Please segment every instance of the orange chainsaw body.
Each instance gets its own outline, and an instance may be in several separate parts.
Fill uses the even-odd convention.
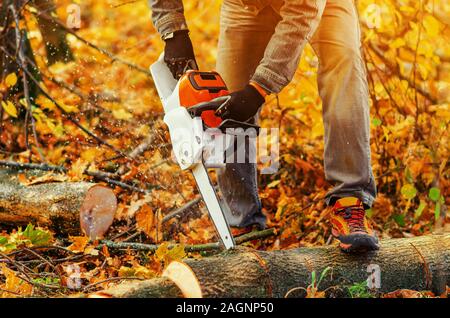
[[[196,105],[200,103],[207,102],[218,97],[224,96],[229,94],[228,90],[225,83],[221,77],[217,72],[206,72],[191,70],[184,74],[180,80],[179,90],[180,104],[184,107],[188,108]],[[204,123],[209,127],[215,128],[221,124],[222,120],[220,117],[216,116],[214,110],[207,110],[202,112],[201,117]]]

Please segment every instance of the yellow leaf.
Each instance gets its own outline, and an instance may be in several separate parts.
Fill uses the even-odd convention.
[[[178,261],[185,257],[186,255],[185,248],[184,244],[178,244],[173,247],[174,248],[169,249],[169,243],[167,242],[163,242],[158,248],[155,253],[156,260],[163,261],[165,266],[166,266],[171,263],[170,262],[174,261]]]
[[[275,180],[273,181],[269,184],[266,186],[269,188],[273,188],[275,187],[279,184],[281,180]]]
[[[178,261],[182,259],[186,256],[185,248],[184,244],[177,244],[169,251],[168,255],[167,255],[170,261]]]
[[[389,43],[390,48],[395,49],[405,46],[406,43],[404,39],[402,38],[398,38],[394,40]]]
[[[97,256],[99,255],[99,250],[94,247],[96,246],[87,246],[84,251],[85,256],[86,255]]]
[[[11,73],[5,78],[5,82],[7,86],[7,87],[11,87],[15,85],[16,85],[17,81],[17,77],[15,73]]]
[[[88,166],[88,163],[80,158],[74,163],[73,163],[70,169],[67,174],[73,180],[71,181],[81,180],[85,171]]]
[[[423,24],[425,28],[428,35],[432,37],[434,37],[438,35],[440,31],[439,23],[440,22],[433,17],[434,16],[428,15],[424,18]]]
[[[81,159],[86,162],[93,162],[100,157],[103,152],[102,149],[92,147],[86,150],[81,153]]]
[[[316,138],[322,136],[323,136],[324,132],[324,127],[322,121],[318,120],[320,121],[316,121],[314,125],[311,130],[311,138]]]
[[[119,120],[129,120],[133,117],[132,114],[127,111],[123,109],[119,109],[117,110],[113,110],[112,113],[115,118]]]
[[[40,106],[44,109],[47,109],[52,111],[56,109],[56,105],[49,99],[41,95],[40,94],[36,100],[36,104]]]
[[[72,113],[79,112],[79,108],[78,110],[77,106],[71,105],[67,105],[63,103],[59,103],[59,104],[63,110],[67,113]]]
[[[158,260],[162,260],[164,257],[168,252],[168,247],[169,243],[167,242],[163,242],[158,248],[155,252],[155,256]]]
[[[148,279],[152,278],[156,276],[156,273],[149,269],[145,267],[138,264],[134,264],[133,267],[121,266],[118,273],[120,278],[121,277],[136,277]]]
[[[8,101],[5,103],[3,100],[2,102],[2,106],[6,113],[12,117],[17,118],[17,110],[15,106],[12,102]]]

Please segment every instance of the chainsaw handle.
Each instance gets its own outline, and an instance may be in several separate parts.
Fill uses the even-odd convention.
[[[187,108],[192,117],[196,117],[201,116],[201,114],[205,111],[214,110],[214,111],[218,109],[228,102],[230,100],[231,96],[228,95],[226,96],[219,97],[211,101],[200,103],[191,107]]]

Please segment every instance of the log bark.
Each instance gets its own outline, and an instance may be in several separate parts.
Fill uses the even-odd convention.
[[[99,292],[89,295],[90,298],[108,298],[112,297],[119,298],[182,298],[183,294],[174,282],[167,278],[162,277],[150,280],[133,282],[126,282],[118,285],[114,288],[103,292]]]
[[[98,184],[86,182],[56,182],[36,184],[26,186],[19,181],[17,169],[0,169],[0,224],[9,224],[14,226],[31,223],[47,227],[58,234],[67,235],[78,235],[83,232],[92,238],[101,237],[107,230],[112,223],[117,206],[116,196],[111,189]],[[30,171],[22,172],[29,176],[42,174],[42,171]]]
[[[329,266],[331,270],[320,283],[319,290],[335,290],[337,295],[343,296],[347,293],[345,287],[365,281],[371,275],[370,270],[376,270],[371,277],[375,279],[379,268],[380,285],[376,292],[385,293],[399,289],[430,290],[439,295],[445,291],[445,286],[450,284],[450,234],[435,234],[428,236],[386,240],[382,241],[380,250],[361,255],[346,254],[334,246],[318,247],[276,251],[261,251],[240,248],[233,251],[228,251],[212,257],[197,259],[187,259],[183,262],[172,262],[162,275],[165,277],[149,281],[116,286],[101,292],[101,296],[124,297],[178,297],[181,292],[186,297],[285,297],[288,292],[301,287],[305,288],[311,284],[311,273],[315,270],[317,278]],[[305,293],[291,292],[288,297],[302,297]]]

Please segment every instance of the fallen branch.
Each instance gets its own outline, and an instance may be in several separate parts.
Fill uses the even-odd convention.
[[[158,123],[154,124],[154,125],[152,133],[147,136],[143,141],[128,154],[129,158],[135,159],[154,146],[155,142],[157,136],[161,134],[161,128],[162,130],[160,123]],[[117,173],[118,175],[122,175],[126,172],[128,167],[126,166],[122,166],[118,169]]]
[[[149,191],[140,188],[114,179],[114,177],[121,178],[118,176],[113,175],[100,171],[96,171],[86,170],[82,173],[93,178],[98,181],[102,181],[109,184],[113,186],[117,186],[127,190],[142,193],[148,193]],[[46,164],[24,163],[9,161],[0,160],[0,166],[8,167],[13,169],[26,170],[34,170],[49,171],[53,171],[61,173],[67,173],[68,171],[65,167]]]
[[[83,38],[71,29],[69,28],[63,23],[57,19],[45,13],[41,12],[30,12],[41,18],[53,22],[57,26],[66,32],[72,35],[85,44],[90,47],[96,50],[109,58],[113,62],[118,62],[128,66],[129,67],[147,75],[151,77],[151,73],[146,69],[130,62],[124,60],[108,51],[104,49],[99,47],[91,42]]]
[[[107,240],[102,240],[97,248],[100,249],[104,246],[113,249],[130,249],[140,251],[154,252],[161,246],[156,244],[148,244],[128,242],[115,242]],[[242,244],[249,241],[266,238],[272,236],[276,234],[276,230],[273,228],[260,231],[255,231],[244,234],[235,238],[236,244]],[[221,245],[217,242],[209,243],[193,245],[185,245],[185,252],[198,252],[205,251],[218,250],[222,249]],[[168,248],[172,248],[176,245],[172,244]]]
[[[182,214],[186,211],[190,209],[196,205],[201,201],[201,196],[197,196],[197,197],[180,207],[164,216],[161,221],[163,223],[165,223],[173,218],[178,216]]]

